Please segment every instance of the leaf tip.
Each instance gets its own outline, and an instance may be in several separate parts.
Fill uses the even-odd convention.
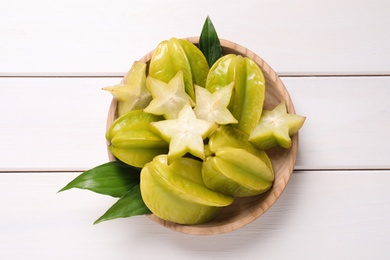
[[[56,194],[58,194],[59,193],[70,189],[67,184],[66,186],[57,191]]]
[[[96,225],[104,221],[104,219],[100,218],[99,218],[93,222],[93,225]]]

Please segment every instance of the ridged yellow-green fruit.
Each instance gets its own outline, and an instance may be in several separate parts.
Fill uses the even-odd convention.
[[[156,48],[150,62],[149,71],[149,76],[167,83],[181,70],[183,74],[186,93],[195,101],[195,97],[194,84],[204,87],[209,69],[209,67],[206,59],[202,52],[193,44],[188,41],[183,39],[171,38],[171,39],[163,41]]]
[[[231,197],[208,189],[203,182],[202,173],[202,163],[197,160],[183,157],[176,160],[168,165],[167,159],[167,155],[159,155],[153,159],[153,161],[145,165],[141,172],[141,180],[140,185],[142,197],[146,205],[154,214],[162,219],[176,223],[192,225],[197,224],[204,223],[216,217],[220,212],[222,208],[231,204],[235,200]]]
[[[149,126],[150,122],[155,122],[163,119],[162,117],[146,113],[141,110],[133,110],[124,115],[113,122],[106,134],[106,138],[110,142],[109,149],[112,154],[118,159],[132,166],[141,168],[147,163],[151,161],[156,155],[167,153],[168,151],[169,144],[163,140],[156,134],[149,130]]]
[[[207,147],[208,155],[203,165],[203,178],[206,185],[211,189],[236,197],[243,197],[250,196],[262,193],[269,189],[272,185],[274,177],[274,173],[271,161],[268,156],[264,151],[257,148],[248,141],[248,134],[232,126],[221,126],[209,137],[209,141]]]
[[[235,197],[246,197],[260,194],[268,190],[272,185],[274,178],[273,172],[263,160],[259,157],[254,155],[243,149],[228,147],[224,147],[217,150],[214,156],[211,156],[204,162],[202,172],[204,181],[207,187],[213,190]]]
[[[234,82],[233,93],[229,107],[230,110],[234,118],[238,120],[237,128],[249,134],[253,131],[261,116],[263,106],[265,97],[265,80],[262,72],[258,65],[251,59],[247,57],[243,57],[239,55],[229,54],[218,59],[211,68],[207,77],[206,87],[211,93],[230,84],[232,82]]]
[[[216,130],[212,134],[209,138],[208,147],[208,153],[210,154],[215,153],[218,149],[226,147],[238,148],[243,149],[256,156],[261,158],[268,166],[272,171],[272,164],[268,156],[264,151],[259,149],[253,144],[248,141],[249,136],[242,131],[234,127],[228,125],[226,126],[221,126]]]

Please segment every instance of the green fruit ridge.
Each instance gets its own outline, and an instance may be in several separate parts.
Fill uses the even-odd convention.
[[[202,86],[205,86],[205,84],[209,68],[206,58],[200,50],[193,44],[183,39],[171,38],[171,39],[163,41],[157,46],[151,59],[149,70],[149,76],[167,83],[176,75],[178,71],[183,71],[183,77],[186,93],[195,101],[195,97],[194,84]]]
[[[150,161],[156,156],[160,154],[166,154],[170,145],[149,129],[149,123],[162,120],[161,116],[151,114],[147,113],[142,110],[133,110],[115,120],[108,130],[106,136],[107,139],[110,143],[108,149],[116,158],[134,167],[142,168],[146,163]]]
[[[209,68],[206,59],[202,53],[194,44],[182,39],[172,38],[160,43],[156,48],[149,64],[135,63],[123,83],[117,86],[105,88],[118,100],[119,117],[114,121],[106,133],[106,138],[109,143],[109,151],[119,160],[127,164],[141,169],[140,182],[140,190],[143,200],[152,213],[164,220],[187,225],[201,224],[214,219],[224,207],[231,205],[236,197],[254,196],[266,192],[272,187],[275,176],[272,164],[266,150],[275,146],[287,148],[291,145],[290,137],[298,132],[306,119],[301,116],[288,114],[284,101],[272,111],[263,110],[266,83],[260,67],[249,58],[233,54],[224,55]]]
[[[141,180],[140,184],[142,197],[146,205],[154,214],[163,219],[177,223],[191,225],[203,223],[215,218],[219,213],[223,207],[230,205],[235,200],[227,195],[208,189],[204,184],[202,176],[202,163],[197,160],[189,158],[181,158],[168,165],[168,159],[166,155],[161,155],[154,158],[153,161],[145,165],[141,172]]]
[[[206,88],[212,93],[217,90],[226,86],[233,81],[234,89],[229,106],[229,109],[234,117],[238,122],[236,126],[239,129],[249,134],[251,133],[258,122],[261,116],[263,106],[265,97],[265,80],[262,71],[254,61],[249,58],[233,54],[228,54],[217,60],[211,68],[208,75],[206,83]]]
[[[229,147],[225,147],[217,150],[214,156],[210,156],[203,164],[203,170],[202,168],[203,178],[206,186],[213,190],[235,197],[244,197],[258,195],[268,190],[272,185],[274,178],[273,172],[262,159],[263,158],[254,155],[243,149]]]

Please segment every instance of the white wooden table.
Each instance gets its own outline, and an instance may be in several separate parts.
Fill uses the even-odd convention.
[[[389,259],[390,253],[390,5],[389,0],[249,1],[177,1],[173,0],[111,1],[4,0],[0,11],[0,259],[171,259]],[[250,49],[266,60],[281,77],[292,97],[297,113],[308,117],[300,133],[299,155],[291,180],[281,197],[265,215],[243,228],[223,235],[201,237],[181,234],[162,227],[142,216],[110,221],[96,225],[92,224],[115,200],[87,191],[73,190],[57,194],[58,190],[83,171],[108,161],[104,137],[106,117],[111,98],[101,87],[118,83],[133,62],[154,48],[162,40],[172,37],[198,36],[207,14],[211,17],[220,37],[236,42]]]

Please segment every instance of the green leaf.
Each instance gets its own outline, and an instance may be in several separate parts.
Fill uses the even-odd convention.
[[[147,207],[144,202],[142,198],[139,185],[136,185],[130,190],[114,204],[99,218],[93,223],[96,224],[101,223],[101,222],[118,218],[124,218],[139,215],[150,214],[151,212]]]
[[[129,191],[129,190],[140,182],[140,169],[135,168],[124,163],[120,161],[113,161],[101,165],[87,171],[81,174],[74,179],[63,188],[59,192],[71,189],[72,188],[86,189],[98,193],[108,195],[115,197],[121,197]]]
[[[222,49],[221,45],[220,44],[219,38],[209,16],[208,15],[204,24],[199,40],[199,48],[205,56],[210,67],[221,57],[223,56]]]

